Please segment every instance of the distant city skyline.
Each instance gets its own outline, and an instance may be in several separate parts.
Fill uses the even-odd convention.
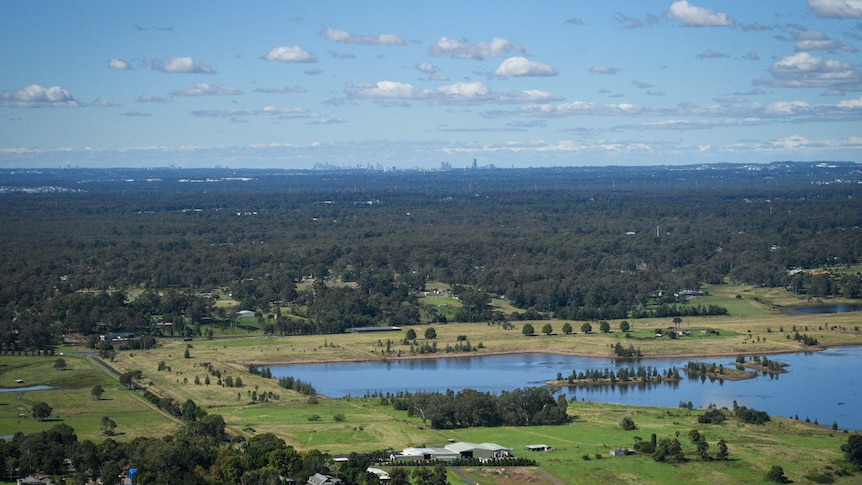
[[[618,165],[673,165],[726,162],[763,163],[774,161],[860,161],[862,134],[862,0],[697,0],[489,2],[330,1],[192,2],[76,2],[6,0],[0,6],[0,168],[208,166],[311,169],[315,164],[432,169],[480,166],[519,167]]]

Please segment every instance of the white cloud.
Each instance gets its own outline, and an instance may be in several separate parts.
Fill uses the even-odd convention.
[[[288,86],[284,88],[258,88],[254,89],[254,92],[269,94],[275,94],[298,93],[307,93],[307,88],[300,86]]]
[[[190,57],[175,57],[164,60],[156,60],[152,61],[151,66],[153,70],[169,73],[187,73],[210,74],[215,74],[215,71],[209,66],[196,61]]]
[[[862,0],[809,0],[808,5],[811,10],[820,17],[831,18],[862,18]]]
[[[806,52],[801,52],[785,57],[773,63],[770,69],[773,79],[757,79],[754,84],[771,85],[781,87],[811,87],[838,88],[852,90],[862,90],[862,75],[852,64],[836,60],[813,56]]]
[[[132,68],[131,64],[127,61],[119,58],[111,58],[108,63],[110,68],[117,70],[131,70]]]
[[[697,56],[702,59],[717,58],[724,58],[728,57],[727,55],[719,52],[716,52],[711,49],[708,49],[702,53]]]
[[[517,57],[511,57],[505,60],[497,67],[493,73],[496,76],[506,77],[507,76],[554,76],[558,74],[552,66],[534,61],[529,60],[523,57]]]
[[[143,103],[165,103],[172,102],[171,98],[167,98],[145,95],[141,95],[136,98],[136,102]]]
[[[196,83],[193,88],[174,91],[169,94],[175,96],[204,96],[227,95],[240,95],[244,93],[241,90],[225,86],[217,86],[206,83]]]
[[[113,107],[120,106],[120,103],[107,98],[99,98],[94,101],[92,105],[99,107]]]
[[[406,42],[398,36],[393,34],[379,34],[378,36],[364,35],[354,35],[348,32],[328,26],[323,32],[324,37],[335,42],[350,43],[365,45],[406,45]]]
[[[525,50],[519,45],[515,44],[504,38],[495,37],[489,43],[481,42],[474,44],[469,43],[465,40],[450,39],[446,37],[443,37],[430,47],[430,54],[437,57],[444,56],[449,56],[455,58],[468,58],[479,59],[503,57],[513,51],[522,52]]]
[[[797,51],[817,51],[817,50],[830,52],[838,50],[849,52],[856,52],[857,50],[855,47],[847,43],[843,43],[832,40],[803,40],[798,42],[797,42],[795,47]]]
[[[313,63],[317,62],[317,58],[311,53],[304,50],[298,46],[281,46],[273,49],[263,57],[269,61],[277,61],[295,63]]]
[[[350,96],[354,98],[389,101],[398,100],[404,101],[415,100],[423,100],[432,105],[472,105],[484,103],[507,104],[534,103],[543,103],[562,100],[559,96],[541,90],[527,90],[509,93],[497,93],[490,91],[487,85],[479,81],[463,82],[440,86],[435,89],[420,89],[411,84],[391,81],[381,81],[373,84],[362,83],[349,85]]]
[[[354,92],[353,96],[360,98],[373,99],[421,99],[427,96],[428,90],[421,90],[408,83],[403,83],[392,81],[381,81],[376,83],[371,87],[364,88]]]
[[[651,84],[646,82],[635,80],[633,82],[632,80],[632,84],[639,89],[645,89],[655,87]]]
[[[672,20],[678,20],[687,26],[693,26],[697,27],[704,26],[729,26],[734,24],[734,20],[724,13],[715,11],[690,4],[687,0],[680,0],[673,3],[667,13],[667,17]]]
[[[635,29],[647,27],[651,27],[659,22],[659,18],[652,14],[648,14],[645,20],[629,16],[622,13],[616,13],[615,19],[623,28],[630,29]]]
[[[419,63],[415,66],[417,70],[424,73],[431,74],[438,72],[441,69],[432,63],[426,61]]]
[[[218,110],[198,110],[192,111],[193,116],[204,118],[226,118],[237,119],[252,116],[268,116],[291,117],[305,117],[309,116],[308,110],[303,108],[280,108],[268,106],[263,108],[255,110],[234,109]]]
[[[834,41],[821,31],[815,30],[803,30],[793,33],[793,37],[797,42],[795,47],[797,51],[826,51],[830,52],[840,50],[852,53],[858,51],[855,47],[847,43]]]
[[[862,109],[862,97],[857,99],[847,100],[842,100],[836,105],[841,108],[858,109]]]
[[[608,74],[612,75],[617,74],[621,70],[618,68],[614,68],[606,66],[593,66],[589,68],[589,72],[596,74]]]
[[[55,86],[46,88],[36,84],[32,84],[24,88],[13,91],[4,91],[0,97],[0,107],[36,108],[41,107],[77,107],[82,105],[76,100],[75,100],[69,91],[58,86]]]
[[[129,111],[131,112],[126,112],[122,114],[123,116],[130,117],[148,117],[152,116],[152,114],[147,112],[141,111]]]

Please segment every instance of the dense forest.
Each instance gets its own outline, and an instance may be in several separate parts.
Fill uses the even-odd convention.
[[[676,293],[726,281],[786,289],[811,296],[860,297],[862,282],[859,274],[836,275],[828,270],[858,263],[862,257],[862,172],[856,164],[779,164],[763,166],[717,166],[454,171],[450,172],[324,172],[140,170],[67,170],[0,172],[0,339],[4,350],[49,348],[61,334],[133,331],[148,334],[168,331],[152,323],[169,320],[176,335],[202,335],[209,325],[230,325],[236,311],[215,306],[214,298],[231,296],[243,308],[280,317],[266,320],[265,331],[275,334],[337,333],[356,326],[413,324],[447,320],[421,306],[421,296],[431,282],[450,284],[462,304],[455,321],[495,321],[552,317],[585,320],[722,313],[723,309],[687,305]],[[491,297],[505,297],[519,312],[505,315],[491,310]]]

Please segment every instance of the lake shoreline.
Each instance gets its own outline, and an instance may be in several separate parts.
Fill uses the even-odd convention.
[[[569,352],[557,350],[550,351],[546,349],[531,349],[496,351],[452,352],[439,355],[432,354],[400,356],[381,358],[358,358],[350,357],[326,359],[296,359],[280,361],[251,361],[244,364],[260,367],[275,366],[287,366],[309,364],[328,364],[378,362],[443,359],[452,358],[463,359],[461,358],[522,354],[552,354],[576,357],[595,358],[606,358],[616,360],[628,360],[632,361],[656,359],[673,359],[690,358],[694,359],[711,358],[736,358],[739,354],[744,356],[793,354],[808,352],[818,352],[834,348],[861,346],[859,342],[837,344],[827,345],[820,344],[793,349],[776,349],[746,353],[733,352],[697,353],[686,352],[672,353],[656,356],[647,355],[637,358],[623,358],[605,353],[591,352]]]

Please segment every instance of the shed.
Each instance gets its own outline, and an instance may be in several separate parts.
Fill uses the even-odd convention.
[[[237,317],[240,318],[251,318],[255,317],[255,312],[250,310],[241,310],[237,312]]]
[[[336,485],[343,484],[342,480],[331,476],[317,473],[310,477],[307,482],[307,485]]]
[[[457,442],[446,446],[447,449],[458,453],[461,458],[469,458],[488,459],[501,458],[510,456],[511,449],[502,446],[495,443],[485,443],[477,444],[466,442]]]
[[[553,448],[549,445],[545,444],[531,444],[533,445],[528,445],[527,444],[526,449],[530,451],[551,451]]]

